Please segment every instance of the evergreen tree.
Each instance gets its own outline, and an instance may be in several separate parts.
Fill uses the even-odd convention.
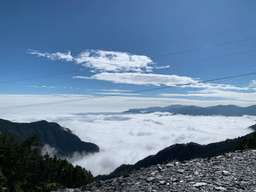
[[[88,184],[88,183],[93,181],[93,177],[91,173],[80,167],[71,165],[67,160],[61,160],[56,157],[51,158],[49,155],[41,156],[40,149],[40,144],[36,138],[32,137],[22,142],[17,138],[10,135],[0,134],[0,191],[19,192],[41,192],[39,191],[45,192],[53,190],[60,187],[77,187]]]

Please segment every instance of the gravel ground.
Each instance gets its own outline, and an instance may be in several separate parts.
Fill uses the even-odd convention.
[[[205,192],[220,191],[238,192],[242,191],[251,192],[256,192],[256,150],[248,150],[250,151],[230,153],[220,156],[214,157],[210,159],[196,159],[184,162],[172,162],[165,164],[158,165],[136,171],[126,177],[120,177],[109,180],[96,182],[93,183],[80,189],[59,190],[59,192],[114,192],[141,192],[145,191],[150,192],[192,192],[201,191]]]

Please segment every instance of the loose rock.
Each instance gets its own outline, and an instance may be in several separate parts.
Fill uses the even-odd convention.
[[[90,184],[79,189],[63,189],[58,192],[137,192],[152,191],[159,192],[197,192],[201,191],[208,192],[214,192],[218,191],[225,192],[256,192],[256,150],[250,150],[242,152],[236,152],[218,156],[210,159],[194,159],[190,161],[179,163],[181,162],[169,162],[166,164],[157,165],[135,171],[126,177],[121,177],[101,182],[101,185],[97,185],[97,182]]]

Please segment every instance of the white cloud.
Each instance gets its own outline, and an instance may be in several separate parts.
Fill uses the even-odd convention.
[[[104,95],[108,96],[106,95],[113,96],[137,96],[141,94],[137,93],[125,93],[111,92],[97,92],[95,94],[100,95]]]
[[[134,93],[134,92],[130,90],[120,89],[102,89],[100,90],[99,90],[95,93],[98,95],[110,95],[108,96],[112,95],[127,96],[134,96],[138,95],[137,96],[141,94],[138,93]]]
[[[145,114],[134,115],[128,114],[124,115],[116,112],[124,111],[130,108],[138,108],[154,106],[165,106],[175,104],[190,104],[204,106],[223,104],[235,104],[245,106],[251,104],[255,104],[255,101],[244,101],[232,99],[228,100],[197,100],[189,98],[186,99],[174,98],[141,97],[107,96],[101,97],[85,95],[0,95],[0,116],[3,118],[22,122],[33,121],[44,119],[50,121],[54,121],[59,123],[63,126],[69,128],[83,140],[96,143],[100,146],[102,152],[89,156],[83,157],[79,160],[76,159],[75,163],[83,166],[91,170],[94,174],[103,173],[108,173],[118,166],[124,163],[133,163],[160,150],[165,147],[178,142],[188,142],[192,141],[202,143],[207,143],[243,135],[249,132],[247,127],[255,123],[255,117],[205,117],[201,116],[197,117],[179,115],[173,116],[165,113]],[[93,112],[106,112],[94,115]]]
[[[52,89],[57,88],[55,86],[43,85],[33,85],[29,87],[36,88],[43,88]]]
[[[248,90],[248,88],[245,88],[227,84],[207,83],[203,83],[199,81],[201,80],[190,78],[192,77],[185,76],[173,75],[169,75],[150,73],[111,73],[106,72],[102,73],[98,73],[90,77],[86,76],[75,76],[72,78],[79,79],[90,79],[108,81],[115,83],[131,84],[136,85],[145,85],[164,86],[185,87],[197,88],[204,89],[210,89],[231,90],[240,90],[238,91]]]
[[[167,69],[171,67],[171,65],[167,65],[163,66],[156,66],[155,69]]]
[[[72,56],[70,51],[66,52],[67,53],[61,52],[51,53],[45,52],[41,52],[37,50],[28,50],[28,53],[34,55],[35,55],[39,57],[43,57],[47,58],[51,60],[61,60],[70,62],[75,60],[74,59],[73,56]]]
[[[80,64],[86,67],[92,68],[99,71],[114,72],[128,72],[132,71],[134,72],[151,71],[153,62],[149,57],[142,55],[134,55],[127,52],[108,51],[98,50],[92,50],[88,51],[85,51],[75,58],[76,63]]]
[[[12,120],[21,120],[29,116],[35,116],[30,120],[41,119],[51,119],[51,117],[62,116],[65,114],[79,113],[114,112],[118,112],[125,111],[131,108],[142,108],[156,106],[163,106],[178,104],[190,105],[207,106],[222,104],[224,105],[231,104],[242,106],[254,105],[256,102],[255,96],[252,100],[243,98],[243,97],[235,99],[231,98],[216,98],[212,97],[212,99],[199,99],[188,96],[185,94],[167,95],[164,97],[152,97],[130,96],[108,96],[106,95],[102,96],[80,95],[0,95],[0,114],[1,118],[6,118]],[[251,99],[254,96],[250,96]]]
[[[247,91],[250,89],[247,87],[241,87],[233,85],[227,84],[210,83],[199,83],[197,87],[200,88],[208,89],[208,90],[212,89],[217,90],[215,89],[224,90],[228,90],[243,91]]]
[[[107,92],[112,92],[125,93],[129,93],[134,92],[132,90],[120,89],[101,89],[98,91]]]
[[[244,135],[252,131],[246,128],[254,124],[255,117],[232,117],[210,116],[212,117],[199,116],[171,115],[167,113],[155,113],[153,114],[138,114],[134,115],[112,114],[89,114],[73,116],[60,122],[63,125],[67,127],[71,127],[74,133],[78,135],[84,140],[97,143],[101,149],[100,153],[74,160],[73,162],[91,170],[93,174],[105,174],[110,172],[122,164],[131,164],[136,162],[149,155],[151,155],[166,147],[176,143],[196,142],[201,144],[205,144],[219,141]]]
[[[129,164],[134,163],[147,156],[153,154],[166,147],[176,143],[196,142],[203,144],[224,140],[228,138],[232,138],[246,134],[252,131],[246,128],[255,123],[255,117],[244,116],[244,117],[199,116],[173,115],[166,113],[140,114],[132,115],[133,114],[107,113],[90,114],[82,113],[75,114],[69,111],[77,110],[77,106],[74,104],[72,110],[66,110],[61,113],[53,113],[52,110],[63,110],[63,104],[61,105],[55,105],[53,109],[49,108],[51,115],[47,113],[45,105],[37,109],[46,115],[44,119],[60,123],[64,127],[69,128],[84,141],[96,143],[101,148],[101,152],[88,156],[83,156],[78,159],[76,157],[71,161],[88,169],[95,175],[109,173],[122,164]],[[21,113],[11,114],[14,119],[21,121],[39,120],[43,116],[39,116],[27,109],[22,118]]]
[[[51,145],[46,144],[42,147],[41,152],[42,155],[47,155],[47,154],[51,157],[53,157],[58,154],[56,153],[58,152],[55,148],[50,146]]]
[[[136,85],[152,85],[159,86],[163,85],[170,86],[175,86],[187,84],[193,84],[197,85],[198,81],[186,76],[170,75],[157,74],[149,73],[109,73],[105,72],[103,73],[99,73],[94,75],[90,77],[82,76],[74,76],[74,78],[81,79],[92,79],[108,81],[115,83],[133,84]]]
[[[207,99],[213,98],[217,99],[218,98],[220,99],[233,100],[233,102],[240,101],[252,103],[256,103],[256,93],[254,92],[242,92],[238,90],[224,90],[211,88],[209,89],[205,89],[197,91],[191,91],[187,93],[180,94],[174,93],[169,93],[161,94],[161,96],[168,97],[180,97],[189,98],[194,97],[209,98]]]
[[[256,87],[256,80],[252,80],[249,84],[249,87],[255,89]]]
[[[44,57],[53,60],[62,60],[75,63],[91,69],[94,71],[109,72],[148,72],[152,71],[153,62],[151,58],[147,56],[143,55],[137,55],[126,52],[113,51],[95,50],[89,50],[82,52],[78,55],[74,56],[69,52],[64,53],[60,52],[52,53],[45,52],[41,52],[36,50],[29,50],[29,54],[35,55],[39,57]]]

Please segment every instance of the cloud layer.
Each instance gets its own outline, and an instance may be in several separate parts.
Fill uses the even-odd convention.
[[[97,143],[101,149],[100,153],[89,156],[82,157],[81,159],[73,159],[73,163],[84,167],[91,170],[94,175],[101,174],[105,174],[109,173],[122,164],[129,164],[134,163],[149,155],[151,155],[166,147],[176,143],[196,142],[201,144],[205,144],[219,141],[244,135],[252,131],[246,128],[254,123],[255,118],[251,117],[228,117],[214,116],[210,117],[200,116],[195,116],[173,115],[166,113],[155,113],[153,114],[139,114],[133,115],[111,114],[86,114],[78,115],[63,119],[60,123],[68,127],[71,127],[74,133],[78,135],[84,140],[88,140]]]
[[[223,90],[215,88],[208,88],[210,89],[206,89],[194,91],[190,91],[187,93],[180,94],[176,93],[169,93],[161,94],[161,96],[168,97],[175,97],[192,98],[199,97],[197,98],[209,99],[213,99],[220,100],[222,99],[234,101],[229,103],[234,103],[238,101],[242,101],[247,102],[253,104],[253,102],[256,102],[256,93],[253,91],[248,92],[244,92],[233,90]]]
[[[207,106],[222,104],[224,105],[231,104],[242,106],[254,105],[256,102],[256,97],[254,93],[241,94],[236,92],[226,92],[228,91],[207,93],[202,91],[198,92],[193,92],[186,94],[170,93],[160,97],[144,97],[133,95],[128,95],[132,92],[127,92],[128,96],[119,96],[115,94],[121,91],[119,90],[107,91],[112,94],[111,96],[103,95],[96,96],[88,95],[0,95],[0,114],[1,118],[7,118],[11,120],[19,120],[18,117],[20,117],[20,120],[26,119],[30,120],[41,119],[50,119],[55,116],[75,113],[104,112],[119,112],[126,111],[131,108],[143,108],[155,106],[165,106],[177,104]],[[35,116],[35,119],[28,119],[27,117]],[[101,90],[102,94],[106,92],[105,90]],[[212,95],[208,97],[210,93]]]
[[[187,98],[177,98],[173,97],[165,98],[144,97],[126,96],[115,96],[95,97],[83,95],[0,95],[0,114],[1,118],[23,122],[27,122],[45,119],[45,120],[58,122],[63,126],[72,129],[82,140],[93,142],[99,145],[102,149],[100,153],[85,157],[81,156],[70,160],[75,164],[81,165],[89,169],[95,174],[104,173],[108,173],[123,163],[133,163],[151,154],[155,153],[165,147],[175,143],[190,142],[207,143],[243,135],[251,131],[245,128],[255,123],[256,117],[251,117],[247,116],[241,117],[200,117],[177,115],[173,116],[167,113],[141,114],[133,115],[116,113],[119,111],[124,111],[130,108],[139,108],[153,106],[165,106],[173,104],[195,104],[203,106],[222,104],[241,104],[246,105],[251,104],[255,104],[256,100],[244,102],[242,100],[234,99],[229,100],[225,99],[221,100],[195,100]],[[112,92],[120,92],[120,90],[112,90]],[[104,113],[94,113],[96,112],[106,112]],[[109,111],[113,113],[105,113]]]

